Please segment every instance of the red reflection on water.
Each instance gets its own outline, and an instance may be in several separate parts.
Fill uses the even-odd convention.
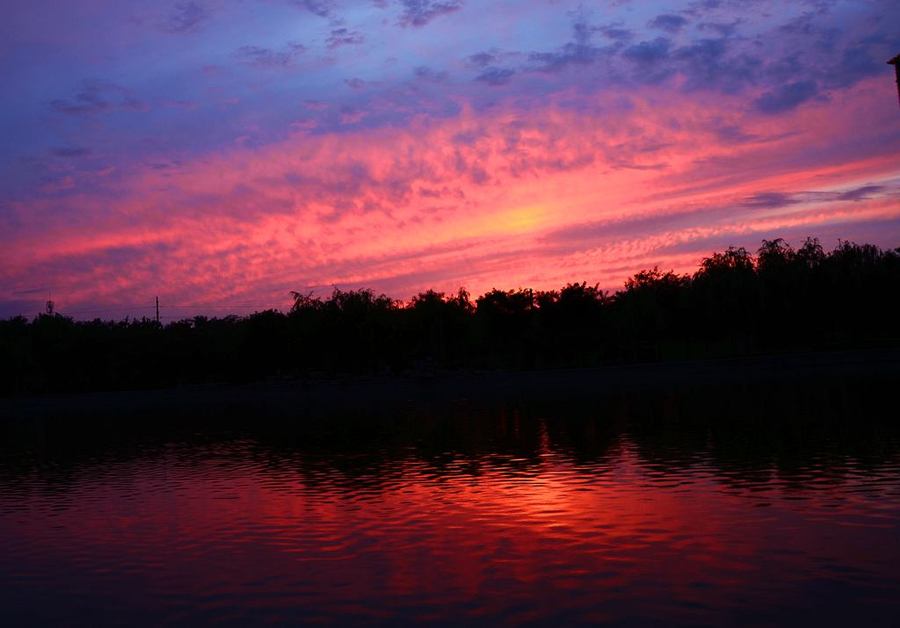
[[[97,591],[128,591],[120,612],[156,620],[256,620],[333,618],[442,620],[446,619],[616,621],[666,617],[681,621],[736,620],[749,610],[798,608],[798,589],[817,599],[838,586],[848,605],[883,599],[897,583],[898,479],[872,484],[862,475],[793,488],[772,471],[764,482],[741,483],[701,461],[686,468],[658,469],[643,461],[624,439],[598,464],[580,467],[544,446],[535,457],[457,457],[436,467],[412,456],[391,462],[389,469],[341,471],[328,460],[278,462],[214,448],[201,453],[172,450],[150,457],[80,471],[60,493],[32,490],[13,508],[4,497],[0,531],[10,544],[0,572],[4,586],[33,592],[66,588],[84,604],[106,604]]]

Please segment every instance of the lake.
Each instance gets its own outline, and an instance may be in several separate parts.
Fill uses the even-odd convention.
[[[881,384],[807,382],[803,384],[676,389],[533,401],[526,397],[378,407],[347,414],[277,419],[247,407],[217,416],[109,417],[78,421],[47,418],[5,422],[0,457],[0,624],[13,625],[244,625],[266,623],[434,624],[793,625],[896,625],[900,614],[900,425],[886,407],[892,389]]]

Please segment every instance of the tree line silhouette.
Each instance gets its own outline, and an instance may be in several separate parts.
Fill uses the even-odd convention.
[[[704,259],[693,276],[651,269],[633,275],[619,292],[610,293],[585,283],[571,283],[558,290],[492,290],[473,300],[463,288],[451,295],[429,290],[404,303],[366,289],[334,292],[327,299],[294,292],[290,311],[265,310],[248,316],[194,317],[162,325],[153,320],[77,321],[59,314],[41,314],[31,320],[21,316],[0,321],[0,393],[8,394],[159,387],[193,383],[254,381],[274,377],[326,377],[344,374],[430,373],[436,369],[520,369],[592,366],[643,361],[738,356],[759,353],[882,345],[900,340],[900,248],[884,251],[873,245],[841,242],[829,253],[812,237],[796,250],[781,239],[764,240],[755,255],[735,246]]]

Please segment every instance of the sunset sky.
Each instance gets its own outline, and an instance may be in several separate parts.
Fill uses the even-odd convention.
[[[370,287],[401,299],[423,289],[549,288],[580,280],[615,290],[632,273],[651,266],[689,272],[703,256],[732,244],[757,248],[761,239],[781,236],[796,244],[809,234],[831,249],[839,238],[900,247],[900,110],[890,58],[900,51],[900,4],[895,0],[506,1],[436,0],[31,0],[5,3],[0,28],[0,73],[3,79],[0,155],[0,316],[36,314],[51,291],[60,311],[81,318],[150,315],[157,294],[166,318],[288,307],[290,292]]]

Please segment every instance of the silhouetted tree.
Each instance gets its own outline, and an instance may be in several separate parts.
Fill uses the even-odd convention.
[[[475,317],[480,345],[487,350],[487,362],[494,366],[518,366],[532,362],[533,336],[533,314],[535,310],[535,298],[532,290],[522,289],[505,291],[493,289],[476,299]]]
[[[410,345],[412,358],[420,364],[459,364],[471,340],[468,322],[474,311],[468,292],[461,288],[456,295],[448,297],[443,293],[429,290],[413,297],[408,306],[408,324],[406,328],[407,341]]]
[[[705,258],[692,276],[654,269],[636,273],[613,296],[587,283],[571,283],[558,290],[491,290],[473,301],[464,289],[452,296],[431,290],[420,293],[404,304],[370,290],[334,290],[328,298],[294,292],[288,313],[268,310],[245,316],[193,317],[161,325],[154,320],[77,321],[58,313],[0,320],[0,392],[8,394],[169,386],[193,383],[243,381],[284,376],[398,372],[467,367],[520,368],[591,365],[617,362],[900,343],[900,251],[842,241],[829,253],[815,239],[807,239],[796,251],[781,239],[763,240],[755,257],[743,248],[731,248]]]
[[[687,328],[689,316],[688,289],[690,285],[690,278],[669,271],[664,273],[657,268],[641,271],[626,281],[624,291],[617,294],[614,301],[616,335],[619,355],[625,359],[656,359],[671,350],[671,338],[681,336]]]

